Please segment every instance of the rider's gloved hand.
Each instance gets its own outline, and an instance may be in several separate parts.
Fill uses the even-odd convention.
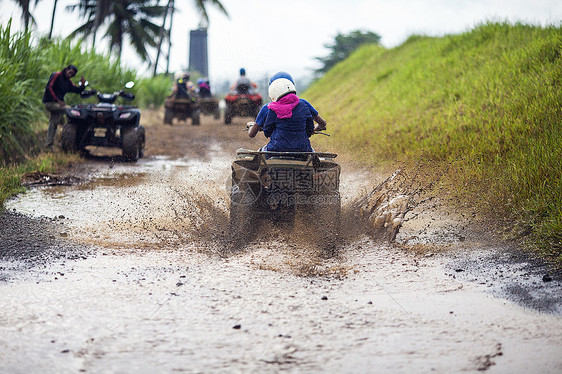
[[[326,130],[326,126],[322,126],[318,124],[317,123],[314,130],[315,132],[322,131]]]

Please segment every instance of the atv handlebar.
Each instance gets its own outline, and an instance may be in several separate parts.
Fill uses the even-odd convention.
[[[246,127],[241,131],[249,131],[249,129],[256,123],[254,122],[247,122]],[[327,136],[331,136],[331,135],[322,131],[314,131],[313,134],[318,134]],[[264,130],[260,127],[259,126],[258,131],[262,131]]]
[[[86,98],[91,96],[97,94],[97,91],[93,90],[85,90],[81,92],[80,95],[82,98]]]
[[[131,93],[126,92],[122,89],[111,94],[106,94],[94,89],[88,89],[90,90],[85,90],[80,93],[81,98],[87,98],[94,95],[97,95],[101,102],[107,102],[107,98],[102,99],[100,96],[106,96],[113,95],[114,97],[113,102],[118,96],[127,100],[131,100],[131,101],[135,99],[135,95]],[[129,80],[124,86],[129,89],[133,87],[135,82]],[[90,85],[88,81],[81,82],[81,85],[86,86]]]
[[[122,90],[120,91],[119,92],[119,96],[123,97],[125,99],[129,100],[133,100],[135,99],[135,95],[131,93],[125,92]]]
[[[312,134],[318,134],[327,136],[331,136],[331,135],[322,131],[316,131]]]
[[[100,92],[96,90],[85,90],[80,93],[81,98],[87,98],[96,95],[101,102],[114,102],[117,97],[121,97],[127,100],[131,101],[135,99],[135,95],[131,93],[126,92],[122,90],[115,92],[111,94],[105,94]]]

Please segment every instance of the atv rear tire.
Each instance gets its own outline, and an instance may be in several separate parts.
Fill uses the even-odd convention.
[[[74,153],[78,151],[78,141],[77,137],[78,133],[77,124],[70,122],[64,125],[62,130],[61,143],[62,149],[66,152],[70,152]]]
[[[252,240],[255,232],[254,228],[255,226],[252,221],[252,216],[253,204],[246,204],[239,200],[241,198],[236,196],[236,192],[231,190],[230,214],[229,227],[232,240],[234,246],[242,246]]]
[[[337,246],[340,236],[341,199],[339,193],[334,194],[318,195],[324,198],[323,199],[319,199],[317,204],[315,204],[313,209],[317,226],[317,234],[318,242],[322,250],[324,256],[331,257],[335,255]]]
[[[201,113],[200,110],[194,110],[192,114],[192,125],[200,125],[200,117]]]
[[[224,116],[224,121],[227,125],[231,124],[233,115],[233,110],[227,106],[225,109]]]
[[[164,124],[173,125],[173,119],[174,115],[172,110],[166,107],[165,106],[164,120]]]
[[[143,148],[142,136],[144,132],[144,127],[141,131],[139,127],[126,127],[121,129],[122,135],[122,154],[125,159],[129,161],[137,161],[141,156],[143,152],[142,148]]]

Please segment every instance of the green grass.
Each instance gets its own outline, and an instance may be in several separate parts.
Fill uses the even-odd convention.
[[[323,146],[344,151],[371,165],[386,166],[395,163],[413,163],[421,161],[449,171],[447,177],[460,197],[469,200],[477,199],[480,207],[493,207],[488,213],[503,216],[518,227],[517,232],[532,232],[531,238],[550,255],[562,259],[562,28],[553,26],[541,27],[519,24],[487,23],[465,33],[437,38],[414,35],[398,48],[386,49],[379,46],[366,46],[338,65],[312,86],[304,94],[329,122],[332,138],[319,140]]]
[[[79,72],[74,81],[78,82],[79,76],[84,75],[89,82],[91,88],[104,92],[112,92],[122,89],[126,82],[132,80],[138,82],[137,73],[133,70],[121,67],[121,62],[112,58],[108,55],[101,55],[87,49],[79,42],[75,43],[68,40],[54,40],[38,39],[30,32],[20,32],[12,30],[11,21],[0,27],[0,209],[6,199],[22,191],[21,176],[28,172],[39,170],[52,173],[72,160],[74,156],[61,154],[41,153],[40,134],[45,132],[48,123],[47,116],[41,101],[47,80],[52,72],[60,70],[69,64],[77,65]],[[67,104],[71,105],[84,101],[78,95],[69,94],[64,98]],[[155,95],[149,90],[144,89],[132,104],[149,102],[143,95]],[[131,91],[135,94],[138,85]],[[94,102],[95,97],[88,100]],[[168,88],[172,85],[170,81]]]
[[[27,173],[38,171],[48,173],[54,173],[67,166],[72,162],[78,162],[79,156],[62,153],[44,153],[35,157],[28,159],[24,162],[0,166],[0,214],[6,200],[26,190],[21,183],[22,177]]]
[[[163,106],[166,97],[171,93],[171,89],[173,85],[173,77],[162,74],[151,78],[144,78],[139,81],[137,92],[138,99],[137,100],[140,106],[146,108],[157,108]]]
[[[36,138],[34,132],[37,122],[45,118],[43,111],[39,94],[34,92],[40,75],[37,68],[41,63],[40,57],[30,48],[31,42],[31,33],[11,33],[11,21],[4,27],[0,27],[0,165],[6,161],[21,159],[26,150],[33,148],[36,144]]]
[[[112,92],[122,89],[126,81],[135,80],[137,76],[136,72],[130,69],[122,68],[119,60],[112,59],[109,55],[101,55],[86,49],[80,42],[74,43],[68,40],[57,40],[35,39],[31,32],[13,32],[10,21],[6,26],[0,26],[0,165],[5,165],[11,162],[20,162],[31,154],[37,154],[40,149],[36,134],[47,127],[47,116],[41,101],[47,80],[52,72],[57,71],[72,63],[79,68],[78,77],[74,79],[77,83],[79,76],[84,75],[94,89],[104,92]],[[68,105],[72,105],[83,101],[78,95],[69,94],[64,98]]]
[[[466,201],[474,201],[493,215],[501,216],[515,228],[516,233],[532,233],[528,237],[550,256],[562,260],[562,32],[560,26],[540,27],[520,24],[488,23],[462,34],[438,38],[415,35],[398,47],[389,50],[379,46],[365,46],[331,70],[303,94],[327,118],[332,137],[314,140],[323,147],[352,155],[365,164],[384,167],[421,162],[447,172],[444,183],[452,186],[452,192]],[[47,123],[41,99],[49,74],[72,62],[96,90],[109,92],[120,89],[128,80],[137,80],[135,104],[142,106],[160,106],[172,83],[166,76],[139,79],[134,71],[122,68],[119,61],[87,50],[82,44],[61,40],[34,40],[31,33],[13,33],[9,24],[0,29],[0,203],[21,189],[19,181],[25,172],[41,169],[52,171],[64,164],[65,157],[51,154],[37,156],[40,150],[36,134],[45,130]],[[69,94],[67,102],[73,104],[80,101],[79,96]]]

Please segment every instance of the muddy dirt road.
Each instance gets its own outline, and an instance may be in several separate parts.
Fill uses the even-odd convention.
[[[0,219],[0,373],[238,373],[402,373],[421,372],[562,373],[562,284],[557,274],[549,274],[546,268],[472,230],[465,214],[452,214],[433,200],[410,209],[394,242],[379,241],[348,223],[343,243],[332,258],[323,258],[307,233],[311,229],[304,221],[289,233],[266,225],[256,240],[238,247],[229,242],[227,180],[236,148],[256,148],[263,144],[263,137],[251,140],[241,131],[244,121],[238,118],[228,127],[204,117],[201,126],[184,125],[162,126],[157,114],[145,117],[147,132],[146,157],[135,164],[121,162],[118,157],[93,157],[70,171],[82,181],[73,185],[37,187],[7,203],[7,211]],[[342,160],[342,213],[386,177],[373,175]]]

